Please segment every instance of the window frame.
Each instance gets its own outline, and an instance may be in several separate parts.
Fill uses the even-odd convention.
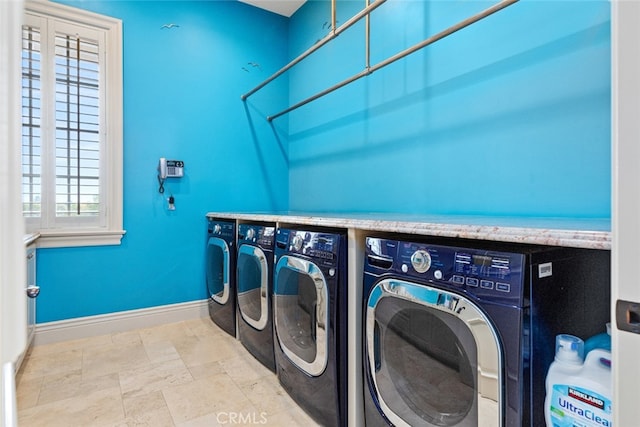
[[[105,62],[104,89],[101,89],[104,122],[100,130],[105,140],[101,142],[100,165],[100,180],[104,189],[100,203],[104,205],[104,214],[96,225],[86,226],[82,217],[68,226],[63,225],[70,219],[55,221],[55,218],[40,218],[36,221],[25,218],[28,232],[39,233],[38,247],[63,247],[119,245],[123,236],[126,232],[123,228],[123,78],[122,41],[122,20],[47,1],[26,1],[25,8],[25,22],[28,14],[40,20],[60,22],[103,32],[105,37],[105,42],[101,60]],[[49,96],[42,98],[42,115],[48,117],[55,113],[55,92],[49,92]],[[41,183],[42,199],[55,196],[55,184],[50,188],[54,189],[45,195],[45,182]],[[42,154],[43,169],[45,162],[52,161],[48,158],[51,148],[43,149]],[[55,120],[52,126],[42,127],[42,136],[51,129],[55,133]],[[42,64],[43,69],[42,74],[55,72],[53,70],[45,70],[45,60]],[[43,35],[41,44],[48,44]],[[53,142],[46,142],[55,144],[55,135],[46,138],[54,138]],[[53,45],[42,49],[52,49]],[[56,167],[53,163],[49,167]]]

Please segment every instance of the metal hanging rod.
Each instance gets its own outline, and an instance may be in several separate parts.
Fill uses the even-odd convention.
[[[367,15],[365,19],[365,68],[369,68],[370,64],[370,15]],[[369,8],[370,0],[365,0],[365,6]]]
[[[338,28],[336,28],[336,8],[335,4],[336,0],[332,0],[332,10],[331,14],[332,26],[332,31],[316,43],[311,47],[257,86],[245,94],[240,97],[243,101],[275,79],[298,63],[352,26],[364,17],[369,15],[374,10],[387,1],[388,0],[378,0],[366,7],[343,24]]]
[[[364,70],[331,87],[320,92],[276,114],[266,117],[269,122],[304,105],[328,94],[376,71],[448,36],[497,12],[519,1],[520,0],[503,0],[488,8],[432,36],[417,44],[386,59],[371,67],[367,65]],[[367,41],[367,50],[368,48],[368,39]]]

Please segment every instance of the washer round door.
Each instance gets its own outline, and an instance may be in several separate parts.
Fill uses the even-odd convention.
[[[365,318],[367,376],[370,382],[381,412],[396,426],[444,426],[469,427],[502,425],[501,351],[496,334],[485,314],[471,301],[461,296],[431,287],[393,279],[385,279],[375,285],[368,296]]]
[[[229,248],[225,240],[215,237],[210,237],[207,246],[206,275],[206,279],[209,296],[216,302],[222,305],[226,304],[229,300],[230,295],[229,272],[230,265]]]
[[[274,293],[274,309],[275,329],[280,347],[289,360],[299,368],[311,376],[319,376],[324,372],[328,361],[328,336],[327,332],[329,307],[328,289],[324,275],[317,265],[310,261],[286,255],[280,258],[275,266]]]
[[[268,322],[268,318],[269,314],[268,310],[268,267],[267,258],[263,250],[259,247],[247,244],[243,244],[238,248],[236,286],[237,284],[238,306],[243,320],[258,331],[264,330]]]

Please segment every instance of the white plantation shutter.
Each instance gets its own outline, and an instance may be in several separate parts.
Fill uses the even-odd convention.
[[[82,38],[77,35],[55,33],[55,181],[56,185],[55,210],[56,217],[95,216],[100,215],[100,102],[101,94],[99,45],[97,41]]]
[[[23,211],[28,231],[42,233],[40,246],[78,246],[102,244],[119,244],[123,232],[122,227],[122,92],[121,21],[49,2],[27,3],[22,42],[22,167]]]
[[[23,213],[25,217],[40,217],[41,213],[41,89],[41,56],[40,29],[24,25],[22,39],[22,187]]]
[[[105,210],[102,201],[105,190],[101,184],[101,156],[105,133],[101,128],[104,92],[102,76],[104,72],[104,32],[65,22],[36,18],[23,25],[23,211],[27,221],[39,222],[38,229],[82,228],[103,226],[105,222]]]

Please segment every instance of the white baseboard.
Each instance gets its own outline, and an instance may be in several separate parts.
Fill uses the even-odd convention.
[[[206,299],[196,301],[113,313],[37,324],[33,341],[33,345],[40,345],[113,333],[177,322],[203,317],[208,317],[208,303]]]

